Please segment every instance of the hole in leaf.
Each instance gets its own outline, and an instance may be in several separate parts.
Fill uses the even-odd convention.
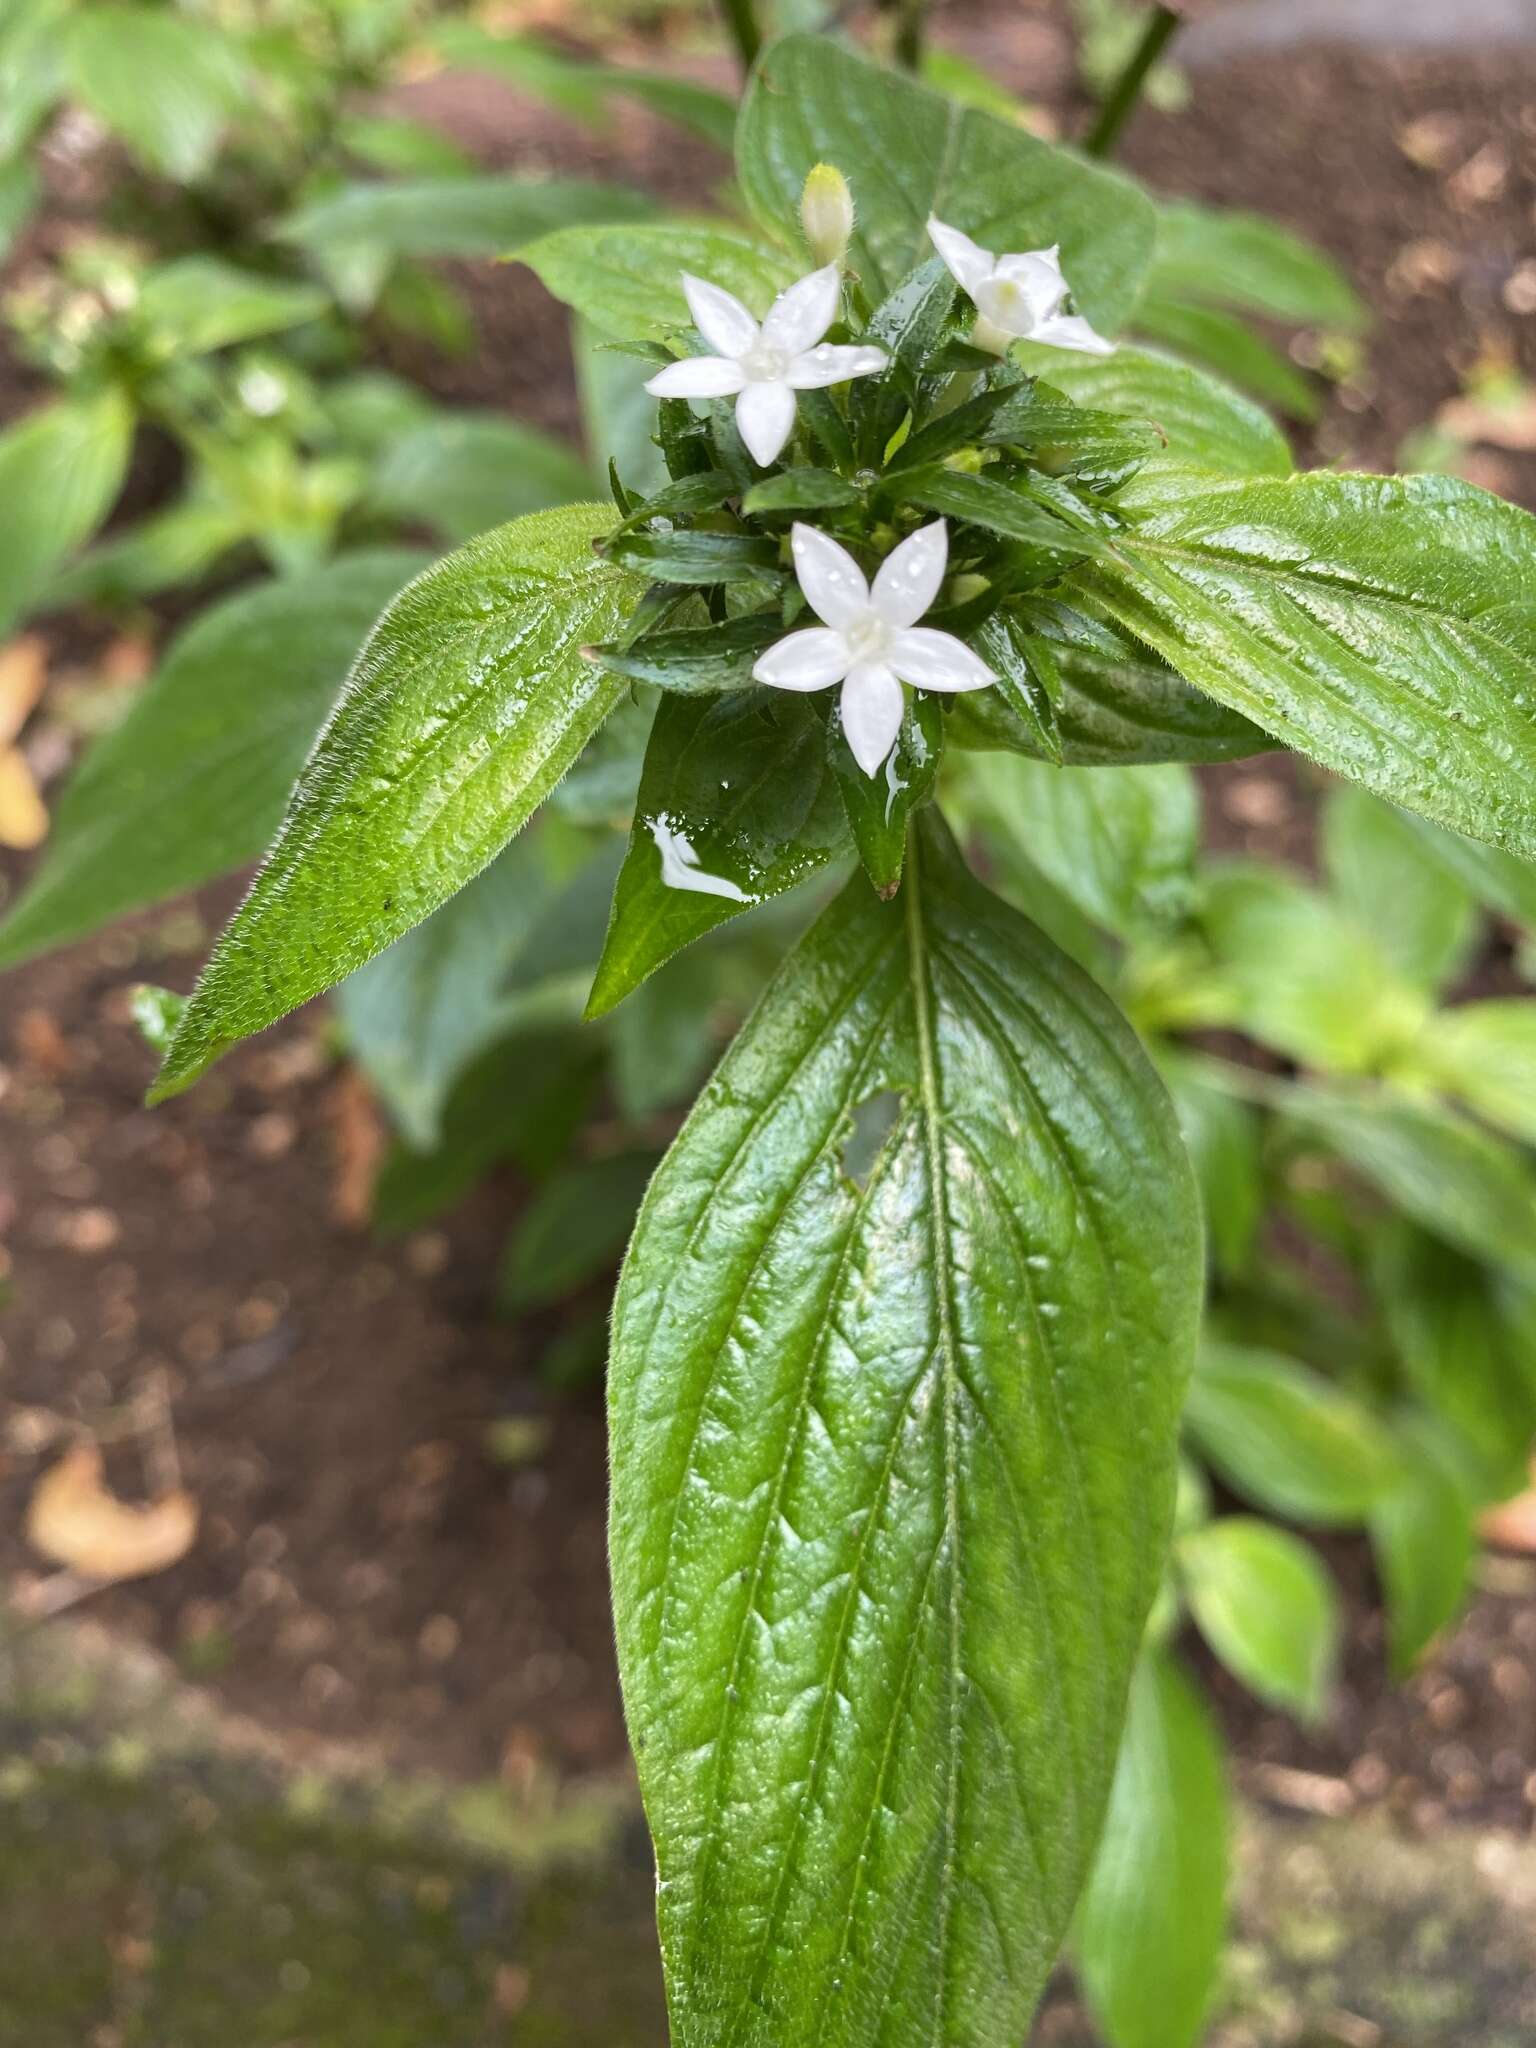
[[[840,1160],[843,1175],[862,1193],[866,1188],[877,1158],[901,1114],[904,1098],[891,1089],[881,1089],[863,1100],[853,1109]]]

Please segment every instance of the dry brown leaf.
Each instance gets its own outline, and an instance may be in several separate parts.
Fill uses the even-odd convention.
[[[0,746],[6,746],[18,737],[27,719],[40,699],[47,677],[47,649],[40,636],[27,633],[0,647]]]
[[[29,851],[41,844],[49,829],[49,813],[30,768],[23,755],[14,747],[0,748],[0,845],[14,850]]]
[[[332,1218],[345,1229],[364,1229],[371,1217],[374,1188],[388,1145],[388,1135],[371,1089],[359,1070],[349,1066],[340,1073],[328,1099],[334,1165],[330,1204]]]
[[[24,1533],[34,1550],[83,1577],[109,1582],[151,1574],[176,1564],[191,1548],[198,1526],[198,1505],[186,1491],[175,1490],[144,1506],[123,1502],[105,1488],[101,1453],[93,1442],[73,1446],[38,1481],[28,1506]]]

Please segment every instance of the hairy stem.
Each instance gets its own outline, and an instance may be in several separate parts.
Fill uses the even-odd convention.
[[[1086,155],[1097,158],[1109,157],[1127,119],[1137,104],[1149,73],[1180,26],[1179,16],[1170,5],[1155,4],[1136,49],[1106,95],[1097,118],[1083,146]]]

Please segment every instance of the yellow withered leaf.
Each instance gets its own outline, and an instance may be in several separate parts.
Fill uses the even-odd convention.
[[[36,1483],[27,1512],[25,1534],[33,1549],[81,1576],[103,1581],[116,1581],[155,1573],[177,1563],[190,1550],[198,1527],[198,1506],[189,1494],[177,1489],[144,1506],[125,1502],[110,1492],[104,1483],[101,1453],[94,1444],[76,1444]]]

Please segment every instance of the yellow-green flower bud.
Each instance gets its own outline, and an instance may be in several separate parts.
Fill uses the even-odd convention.
[[[854,208],[851,192],[844,176],[836,167],[826,163],[817,163],[806,178],[801,201],[801,223],[806,240],[818,266],[841,265],[845,259],[854,223]]]

